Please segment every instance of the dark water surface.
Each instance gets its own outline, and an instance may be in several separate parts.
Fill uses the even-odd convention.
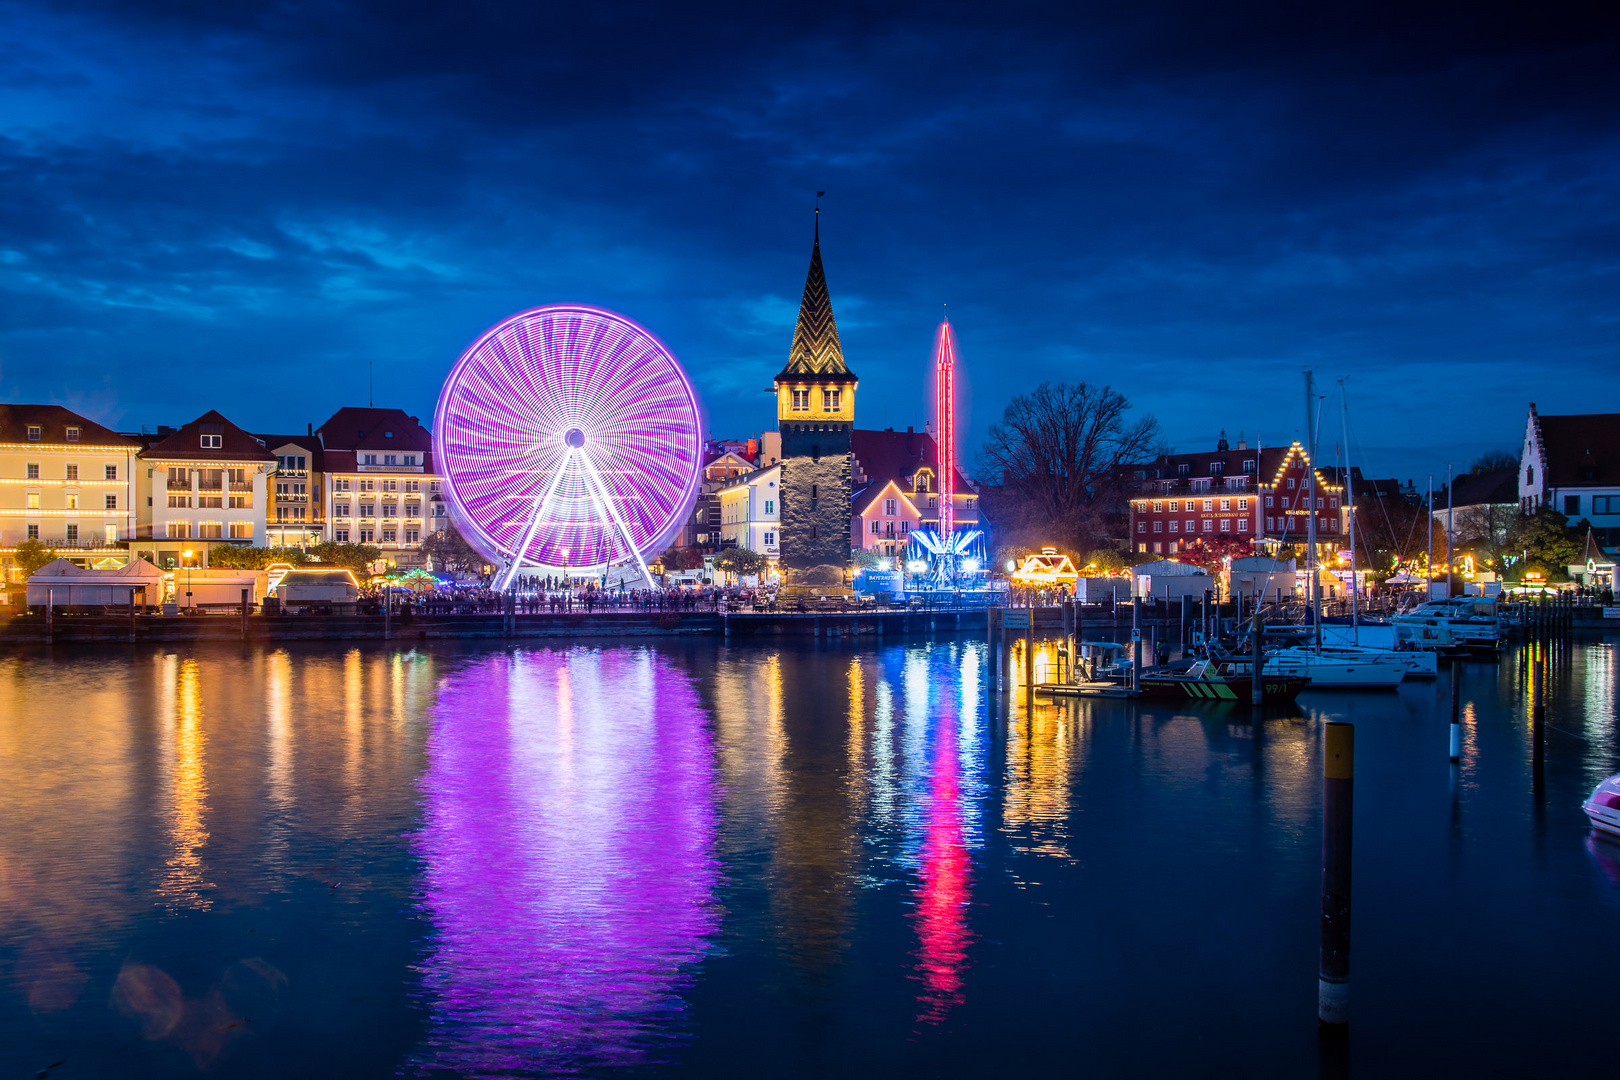
[[[1309,693],[1255,723],[1247,706],[1092,701],[1010,708],[988,700],[980,640],[883,646],[724,647],[712,642],[570,648],[63,650],[0,658],[0,1077],[73,1077],[645,1074],[699,1076],[1021,1075],[1614,1075],[1620,962],[1620,848],[1591,838],[1578,804],[1601,777],[1620,768],[1614,642],[1582,641],[1554,664],[1544,776],[1534,773],[1520,652],[1465,668],[1465,755],[1456,770],[1446,760],[1449,678],[1407,684],[1396,694]],[[1315,1022],[1322,720],[1357,724],[1352,1033],[1346,1050],[1322,1054]]]

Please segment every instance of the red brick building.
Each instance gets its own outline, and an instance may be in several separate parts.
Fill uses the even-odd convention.
[[[1144,471],[1153,475],[1137,480],[1130,501],[1130,545],[1136,553],[1173,555],[1201,542],[1247,540],[1260,551],[1274,551],[1280,544],[1304,542],[1310,518],[1308,460],[1301,444],[1271,448],[1250,448],[1240,441],[1236,450],[1228,447],[1224,436],[1213,452],[1165,455]],[[1317,470],[1316,483],[1318,546],[1324,558],[1336,550],[1349,527],[1340,476],[1329,470]]]

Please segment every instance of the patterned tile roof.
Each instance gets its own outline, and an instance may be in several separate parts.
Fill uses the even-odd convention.
[[[845,364],[826,281],[819,246],[819,220],[818,216],[810,264],[788,361],[777,379],[811,376],[841,376],[854,381],[855,376]]]

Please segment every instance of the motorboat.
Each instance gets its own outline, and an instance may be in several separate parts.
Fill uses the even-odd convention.
[[[1428,601],[1391,618],[1402,643],[1428,649],[1463,649],[1473,651],[1497,652],[1501,649],[1502,631],[1493,597],[1464,597]]]
[[[1601,781],[1583,804],[1583,809],[1595,829],[1614,836],[1620,836],[1620,773]]]
[[[1438,675],[1438,652],[1432,650],[1410,649],[1387,649],[1366,645],[1331,645],[1324,643],[1320,653],[1325,658],[1334,658],[1349,661],[1372,662],[1386,662],[1404,667],[1408,676],[1434,677]]]
[[[1325,647],[1319,652],[1303,645],[1275,650],[1265,656],[1262,673],[1305,678],[1313,688],[1395,689],[1409,671],[1408,663],[1396,659],[1400,654],[1391,651],[1367,649],[1363,652],[1352,647],[1336,647],[1337,654]]]
[[[1250,671],[1237,664],[1216,664],[1208,660],[1200,660],[1181,672],[1156,669],[1143,671],[1138,680],[1139,693],[1145,698],[1170,698],[1178,700],[1215,700],[1251,702],[1253,685]],[[1277,671],[1264,670],[1262,676],[1262,692],[1265,701],[1292,701],[1309,682],[1306,678]]]

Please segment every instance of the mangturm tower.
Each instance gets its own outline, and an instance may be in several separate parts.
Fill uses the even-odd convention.
[[[775,379],[781,447],[779,562],[783,591],[790,595],[836,595],[849,593],[851,486],[851,447],[857,379],[843,358],[819,248],[819,208],[809,269],[788,362]]]

